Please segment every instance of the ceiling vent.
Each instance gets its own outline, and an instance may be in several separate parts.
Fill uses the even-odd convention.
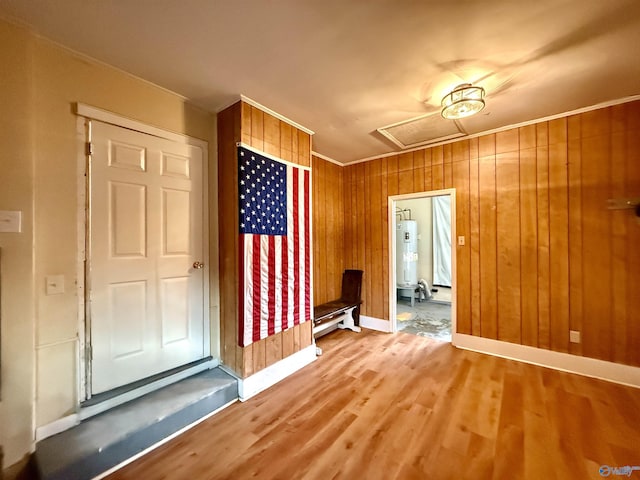
[[[467,135],[460,125],[457,121],[445,121],[437,111],[429,114],[418,117],[376,129],[381,134],[403,149],[411,148],[449,140]]]

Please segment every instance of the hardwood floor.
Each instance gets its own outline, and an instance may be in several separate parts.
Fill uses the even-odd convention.
[[[450,344],[401,333],[393,335],[364,330],[361,334],[340,330],[317,340],[325,352],[316,362],[245,403],[237,403],[107,478],[112,479],[435,479],[600,479],[599,466],[640,466],[640,390],[454,348]],[[630,477],[640,476],[635,470]]]

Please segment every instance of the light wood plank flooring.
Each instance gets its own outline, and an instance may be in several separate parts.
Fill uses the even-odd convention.
[[[640,390],[458,349],[449,344],[402,333],[393,335],[363,330],[361,334],[339,330],[318,340],[325,353],[316,362],[247,402],[234,405],[112,475],[110,479],[450,479],[601,479],[600,466],[640,466]],[[640,471],[630,476],[640,478]]]

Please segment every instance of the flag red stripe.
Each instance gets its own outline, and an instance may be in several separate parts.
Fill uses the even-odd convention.
[[[245,346],[244,336],[245,334],[245,315],[244,282],[246,273],[245,272],[244,256],[245,246],[245,235],[241,234],[239,236],[239,251],[238,268],[240,283],[239,281],[238,302],[239,332],[239,340],[240,346]]]
[[[300,269],[300,259],[299,254],[300,250],[299,225],[299,190],[298,169],[293,167],[292,171],[293,193],[293,214],[294,222],[293,226],[294,254],[294,260],[293,264],[294,272],[294,325],[298,325],[300,322],[300,277],[299,273]]]
[[[282,268],[282,307],[281,311],[282,319],[282,330],[288,329],[288,287],[289,283],[288,258],[288,244],[287,237],[283,235],[281,242],[282,250],[281,248]]]
[[[268,296],[267,300],[268,306],[268,336],[275,334],[275,303],[276,299],[275,276],[276,276],[275,265],[276,256],[275,249],[275,237],[269,234],[268,239]]]
[[[253,235],[252,279],[253,279],[252,289],[253,293],[253,325],[252,338],[254,342],[260,340],[261,312],[261,279],[260,256],[261,248],[260,235]]]

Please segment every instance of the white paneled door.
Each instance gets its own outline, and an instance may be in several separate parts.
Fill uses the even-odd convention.
[[[91,394],[97,394],[203,358],[204,354],[204,298],[203,237],[203,153],[199,147],[165,139],[92,120],[92,150],[90,180],[90,239],[89,260],[91,368]]]

